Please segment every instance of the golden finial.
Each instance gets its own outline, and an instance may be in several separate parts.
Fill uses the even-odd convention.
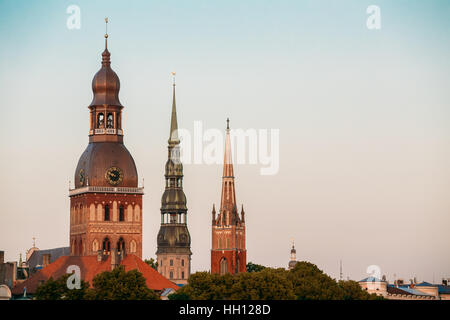
[[[173,84],[175,87],[175,83],[176,73],[175,71],[172,71],[171,74],[173,78]]]

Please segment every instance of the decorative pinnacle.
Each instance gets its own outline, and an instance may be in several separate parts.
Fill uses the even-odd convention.
[[[227,118],[227,130],[229,130],[229,118]]]

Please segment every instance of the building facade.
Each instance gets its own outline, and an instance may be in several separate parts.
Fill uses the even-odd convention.
[[[142,258],[142,202],[143,188],[138,187],[138,176],[136,166],[133,158],[123,143],[122,117],[124,108],[119,100],[120,81],[116,73],[111,69],[110,54],[107,47],[108,34],[105,34],[105,49],[102,55],[101,69],[96,73],[92,81],[93,99],[89,106],[90,116],[89,144],[79,159],[75,174],[75,188],[69,191],[70,201],[70,254],[74,256],[94,255],[101,249],[104,254],[108,254],[115,249],[120,254],[131,253]]]
[[[227,118],[227,123],[222,184],[222,189],[220,210],[216,218],[215,204],[213,205],[212,214],[212,238],[211,261],[211,273],[225,274],[229,273],[233,274],[242,272],[246,272],[245,213],[242,205],[240,216],[237,209],[235,188],[234,173],[232,160],[229,121]]]
[[[158,270],[163,276],[180,285],[186,284],[191,272],[191,257],[192,253],[190,249],[191,243],[191,239],[187,224],[187,201],[183,189],[183,166],[180,159],[180,141],[178,135],[178,129],[176,109],[175,88],[175,80],[173,86],[173,96],[171,122],[168,144],[168,159],[165,166],[165,189],[161,201],[161,226],[157,238],[157,253]]]

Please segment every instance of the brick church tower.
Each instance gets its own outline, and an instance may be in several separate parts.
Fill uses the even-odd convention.
[[[186,284],[191,272],[191,257],[192,253],[190,249],[191,239],[189,231],[187,227],[187,214],[186,197],[183,190],[183,166],[180,159],[180,141],[178,135],[178,131],[175,94],[175,79],[174,77],[173,90],[173,97],[171,119],[170,134],[168,142],[168,159],[165,166],[165,189],[161,201],[161,226],[157,238],[157,251],[158,271],[168,279],[178,284]]]
[[[212,238],[211,261],[211,273],[215,273],[224,274],[229,273],[233,274],[241,272],[246,272],[246,256],[245,233],[245,213],[242,205],[241,214],[239,217],[236,202],[234,176],[232,160],[229,123],[227,118],[227,123],[222,184],[221,204],[219,213],[217,217],[214,204],[212,211]]]
[[[122,114],[123,107],[119,100],[120,81],[116,73],[111,69],[110,54],[107,48],[107,34],[105,34],[105,49],[102,55],[102,68],[97,72],[92,81],[93,99],[89,106],[90,116],[89,144],[79,159],[75,174],[75,188],[69,191],[70,201],[70,249],[71,255],[81,256],[97,254],[101,249],[104,254],[109,254],[113,251],[120,254],[131,253],[142,258],[142,202],[143,188],[138,188],[138,176],[136,166],[133,158],[123,143]]]

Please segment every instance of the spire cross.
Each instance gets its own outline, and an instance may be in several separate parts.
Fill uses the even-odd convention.
[[[107,27],[108,25],[108,17],[105,17],[105,37],[104,35],[105,39],[105,49],[107,49],[107,45],[108,31]]]

